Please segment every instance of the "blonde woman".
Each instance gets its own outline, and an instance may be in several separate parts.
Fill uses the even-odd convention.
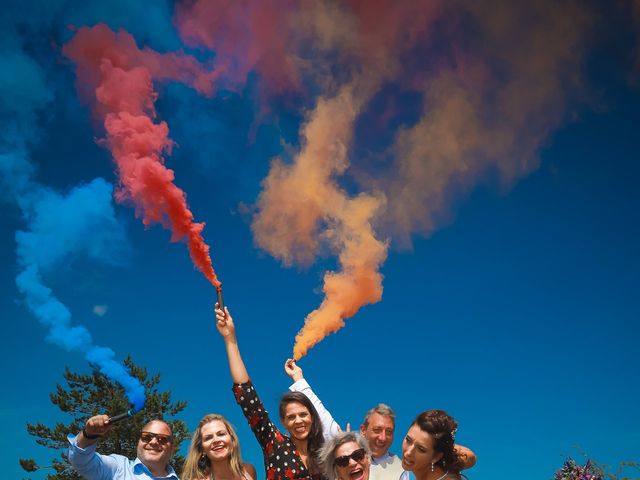
[[[237,435],[231,424],[222,416],[217,414],[209,414],[201,419],[193,436],[181,476],[182,480],[257,480],[256,471],[253,465],[242,462],[239,443]]]

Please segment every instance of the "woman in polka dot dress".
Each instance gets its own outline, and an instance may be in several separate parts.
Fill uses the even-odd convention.
[[[281,401],[279,410],[280,418],[290,435],[283,435],[269,417],[250,380],[239,350],[233,319],[226,308],[224,313],[216,304],[216,313],[217,327],[225,342],[231,375],[234,383],[232,391],[263,451],[266,475],[266,480],[318,480],[322,478],[321,471],[316,459],[318,453],[324,442],[321,422],[317,412],[308,398],[300,392],[290,392],[284,395]]]

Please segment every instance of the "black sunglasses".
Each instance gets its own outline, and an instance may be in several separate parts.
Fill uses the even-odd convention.
[[[352,459],[357,462],[359,462],[365,457],[366,453],[365,448],[359,448],[361,449],[354,450],[351,454],[338,457],[334,459],[334,465],[340,467],[344,467],[348,466],[350,459]]]
[[[170,435],[154,433],[150,432],[142,432],[140,435],[140,440],[144,443],[150,443],[155,437],[159,445],[164,446],[171,442],[172,438]]]

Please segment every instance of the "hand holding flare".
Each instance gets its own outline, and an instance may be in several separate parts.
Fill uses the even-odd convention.
[[[216,326],[225,343],[231,376],[234,383],[245,383],[249,381],[249,376],[241,356],[236,336],[235,324],[229,311],[225,306],[224,313],[219,304],[216,304]]]
[[[215,307],[216,317],[216,325],[219,332],[226,341],[231,339],[235,340],[235,326],[232,318],[227,308],[225,307],[221,307],[219,303],[216,303],[216,309]],[[222,309],[222,308],[224,308],[224,313]]]

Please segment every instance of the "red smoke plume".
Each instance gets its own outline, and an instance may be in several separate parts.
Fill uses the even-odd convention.
[[[207,245],[202,237],[203,223],[194,223],[194,216],[187,206],[185,193],[174,184],[174,172],[165,166],[163,154],[170,154],[173,145],[166,122],[153,123],[156,115],[154,105],[157,95],[153,87],[153,80],[176,80],[188,84],[203,94],[210,95],[219,72],[204,67],[192,57],[177,53],[161,54],[146,48],[140,51],[131,35],[122,31],[115,33],[102,24],[91,28],[82,27],[63,49],[64,54],[77,64],[78,89],[87,95],[95,114],[104,124],[106,135],[105,143],[111,151],[117,167],[120,182],[115,197],[120,202],[132,201],[145,226],[158,222],[172,231],[172,241],[186,240],[191,257],[195,265],[217,289],[221,285],[213,269]]]
[[[203,46],[216,52],[216,61],[225,68],[225,81],[232,87],[244,84],[250,71],[256,71],[261,75],[263,87],[271,93],[278,93],[299,87],[299,77],[295,64],[296,58],[289,54],[291,45],[293,21],[292,13],[303,7],[292,0],[197,0],[186,4],[177,4],[176,9],[175,21],[184,42],[191,46]]]

